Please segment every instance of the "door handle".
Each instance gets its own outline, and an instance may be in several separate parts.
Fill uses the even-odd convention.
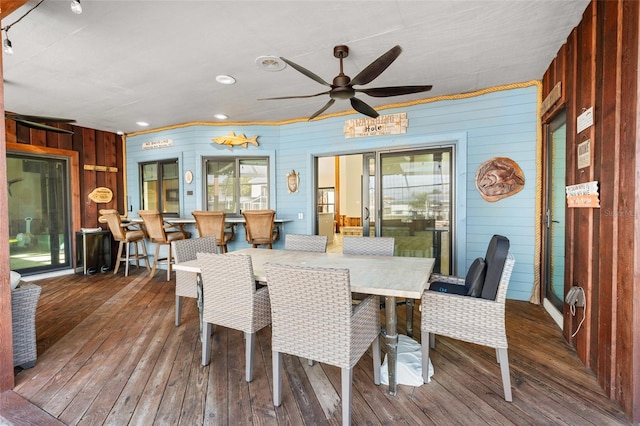
[[[369,211],[368,207],[366,207],[364,208],[365,212],[365,216],[364,220],[369,220],[370,214],[369,216]]]

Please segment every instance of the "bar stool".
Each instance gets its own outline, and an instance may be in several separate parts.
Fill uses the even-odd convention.
[[[144,243],[145,235],[144,231],[140,229],[131,229],[130,227],[137,225],[127,224],[123,224],[119,212],[113,209],[102,209],[98,211],[100,215],[99,221],[107,223],[114,240],[118,241],[119,243],[114,274],[117,273],[121,262],[125,261],[125,276],[128,276],[130,262],[134,259],[139,269],[141,259],[145,260],[147,270],[150,270],[146,247]],[[130,254],[132,244],[134,248],[134,253],[133,258]],[[141,243],[141,252],[138,251],[138,243]],[[122,255],[123,249],[126,245],[125,256]]]
[[[170,281],[171,269],[171,265],[173,261],[171,242],[187,238],[186,233],[181,230],[167,232],[167,229],[175,229],[176,227],[169,224],[165,224],[161,213],[156,210],[139,210],[137,214],[142,218],[146,232],[150,241],[156,244],[156,248],[154,256],[154,261],[151,272],[151,276],[155,276],[156,268],[159,263],[167,263],[167,281]],[[169,250],[167,258],[160,259],[159,256],[160,249],[162,245],[167,245]]]

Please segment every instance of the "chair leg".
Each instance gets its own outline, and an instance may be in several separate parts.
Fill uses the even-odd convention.
[[[512,396],[510,379],[509,364],[508,357],[507,348],[499,348],[497,349],[500,362],[500,366],[501,372],[504,391],[505,400],[512,403]]]
[[[127,242],[124,244],[126,244],[125,267],[125,277],[129,275],[130,254],[131,242]]]
[[[150,268],[147,250],[146,249],[146,244],[144,240],[140,240],[139,242],[141,245],[141,249],[146,266],[147,270],[150,270]]]
[[[117,274],[120,264],[121,260],[122,252],[124,241],[121,241],[120,240],[118,249],[116,265],[114,271],[114,275]]]
[[[351,425],[351,413],[352,391],[352,368],[342,368],[341,371],[342,393],[342,425]]]
[[[202,357],[202,365],[205,366],[210,363],[211,351],[210,346],[211,340],[211,336],[212,324],[210,323],[206,322],[203,324]]]
[[[151,277],[154,277],[155,275],[157,265],[159,257],[160,245],[161,244],[156,244],[154,259],[151,272]]]
[[[178,326],[180,325],[182,308],[183,297],[181,296],[176,295],[175,316],[175,325]]]
[[[170,279],[172,267],[171,268],[172,262],[172,248],[171,244],[168,244],[168,248],[167,267],[167,281],[170,281]]]
[[[251,382],[253,373],[253,356],[255,341],[255,333],[249,333],[245,332],[245,366],[246,382]]]
[[[428,340],[429,338],[429,345],[431,349],[434,349],[435,347],[435,334],[433,333],[429,333]]]
[[[433,334],[426,331],[422,331],[421,335],[422,363],[422,371],[423,383],[429,383],[429,356],[430,338]]]
[[[374,384],[379,385],[381,384],[380,377],[381,362],[380,347],[380,335],[378,335],[372,343],[372,356],[373,360],[374,378]]]
[[[272,357],[273,379],[273,398],[274,406],[280,406],[282,401],[282,376],[283,372],[282,361],[282,353],[276,351],[272,351]]]
[[[414,299],[408,298],[406,300],[406,319],[407,323],[406,327],[407,331],[407,336],[409,337],[413,337],[413,321],[414,303],[415,303]]]

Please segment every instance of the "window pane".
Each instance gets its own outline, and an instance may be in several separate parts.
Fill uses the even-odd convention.
[[[162,169],[162,185],[164,192],[162,213],[172,213],[179,214],[179,190],[178,167],[178,163],[164,163],[161,165]]]
[[[235,159],[230,160],[211,160],[206,163],[207,170],[206,183],[207,181],[206,198],[207,210],[220,210],[229,213],[236,213],[237,209],[237,201],[235,195],[235,185],[236,181],[235,164]]]
[[[146,164],[142,166],[142,179],[143,183],[142,194],[142,208],[146,210],[154,210],[158,209],[158,197],[157,164]]]
[[[242,210],[253,210],[268,209],[269,206],[268,175],[267,159],[242,159],[239,161],[240,167],[240,198]]]

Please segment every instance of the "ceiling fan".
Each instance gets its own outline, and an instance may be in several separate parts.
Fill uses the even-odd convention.
[[[374,109],[363,101],[355,97],[356,93],[360,92],[373,97],[387,97],[417,93],[431,90],[431,85],[398,86],[371,88],[356,88],[352,86],[368,84],[386,70],[402,51],[401,47],[397,45],[382,55],[370,64],[352,79],[343,73],[343,59],[349,56],[349,48],[345,45],[334,46],[334,56],[340,60],[340,73],[333,80],[331,85],[316,74],[297,64],[282,57],[281,58],[285,63],[306,76],[323,85],[330,87],[330,90],[311,95],[275,97],[259,99],[260,100],[271,100],[301,98],[308,98],[328,94],[331,99],[319,110],[309,117],[310,121],[332,106],[336,99],[349,99],[354,110],[373,118],[379,115]]]
[[[73,123],[76,121],[72,119],[57,118],[53,117],[39,116],[20,114],[9,112],[5,112],[5,118],[15,121],[29,128],[65,134],[73,134],[73,131],[52,126],[44,123]]]

